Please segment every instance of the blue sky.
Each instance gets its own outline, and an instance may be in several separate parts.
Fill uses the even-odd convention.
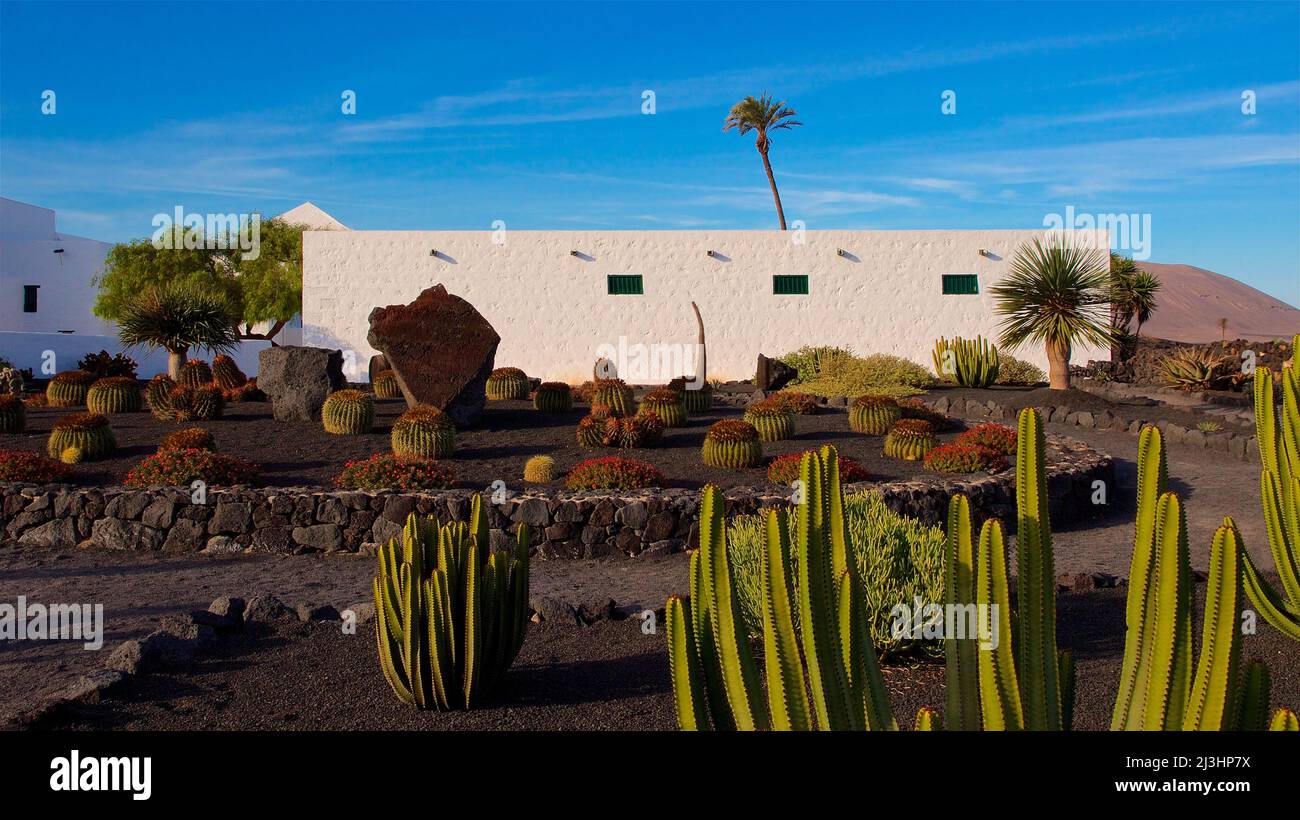
[[[741,96],[766,90],[791,101],[805,127],[776,134],[771,155],[789,218],[811,228],[1034,228],[1051,212],[1151,214],[1151,260],[1193,264],[1238,278],[1294,305],[1300,305],[1300,9],[1297,3],[740,4],[240,3],[6,3],[0,4],[0,194],[59,210],[61,230],[113,241],[148,236],[157,212],[279,212],[310,199],[355,229],[487,229],[499,218],[513,229],[774,228],[775,213],[752,139],[720,131],[727,109]],[[56,91],[57,114],[41,115],[41,93]],[[940,113],[943,91],[956,91],[957,114]],[[346,88],[358,95],[354,117],[339,110]],[[1241,94],[1255,91],[1258,113],[1243,115]],[[641,114],[646,89],[655,91],[656,114]]]

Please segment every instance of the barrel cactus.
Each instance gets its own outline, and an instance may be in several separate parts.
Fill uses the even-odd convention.
[[[726,419],[713,424],[706,435],[702,451],[703,461],[707,466],[731,469],[757,467],[763,459],[762,443],[757,430],[753,425],[747,422],[733,419]]]
[[[212,380],[216,386],[224,390],[233,390],[242,386],[247,383],[248,377],[238,366],[234,359],[224,354],[216,356],[213,360],[211,368],[212,374]]]
[[[390,370],[386,370],[376,375],[372,385],[376,397],[380,399],[394,399],[403,397],[394,371]]]
[[[572,391],[568,384],[561,382],[545,382],[540,385],[533,398],[534,406],[537,410],[547,413],[561,413],[569,411],[572,407]]]
[[[686,424],[686,406],[682,392],[671,387],[665,387],[653,390],[646,394],[639,406],[639,413],[653,412],[658,418],[664,427],[680,427]]]
[[[322,420],[324,428],[328,433],[344,435],[356,435],[369,433],[373,427],[374,411],[373,400],[369,394],[353,389],[345,389],[334,392],[327,397],[322,407]]]
[[[213,371],[206,361],[198,359],[186,360],[181,366],[177,379],[178,385],[195,388],[211,384],[213,380]]]
[[[47,445],[47,453],[51,458],[62,459],[67,450],[76,449],[80,451],[80,459],[95,460],[110,455],[116,448],[116,441],[108,422],[107,417],[98,413],[86,412],[63,416],[54,423]]]
[[[794,412],[787,404],[771,399],[765,399],[747,406],[744,416],[744,420],[754,426],[762,442],[772,442],[793,437],[795,430]]]
[[[603,446],[604,440],[604,422],[611,417],[607,410],[601,409],[581,419],[578,424],[576,434],[577,443],[582,447],[591,448]]]
[[[712,386],[706,383],[696,389],[687,385],[683,392],[687,413],[701,413],[709,411],[713,405],[713,393]]]
[[[530,458],[525,465],[523,476],[525,483],[543,484],[551,482],[555,476],[555,463],[552,457],[544,455],[539,455]]]
[[[894,424],[885,437],[884,452],[886,456],[912,461],[922,460],[926,454],[937,445],[933,427],[927,422],[915,419],[902,419]]]
[[[488,378],[486,388],[487,398],[491,400],[512,400],[527,399],[530,388],[530,382],[526,374],[518,368],[510,367],[505,367],[494,369]]]
[[[632,415],[633,411],[633,390],[621,379],[597,379],[592,389],[590,402],[593,407],[602,406],[609,408],[610,415],[621,417]]]
[[[637,449],[652,446],[660,441],[663,425],[652,411],[634,416],[623,417],[609,416],[604,420],[602,442],[606,446],[628,449]]]
[[[90,386],[97,380],[94,375],[86,371],[77,370],[57,373],[50,381],[46,391],[47,404],[52,407],[74,407],[84,405]]]
[[[18,396],[0,393],[0,433],[22,433],[25,429],[25,404]]]
[[[168,376],[161,374],[151,379],[146,386],[144,391],[146,404],[154,417],[160,420],[173,420],[173,415],[169,399],[170,392],[176,387],[176,383]]]
[[[11,367],[4,367],[0,369],[0,395],[4,395],[21,396],[24,388],[24,380],[21,373],[15,368]]]
[[[870,435],[885,435],[902,416],[902,411],[896,400],[888,396],[874,395],[863,395],[854,400],[849,412],[849,423],[853,431]]]
[[[162,401],[161,410],[153,411],[156,417],[167,420],[184,421],[211,420],[219,418],[224,407],[224,401],[220,390],[214,386],[189,387],[177,385],[170,390]]]
[[[87,407],[91,412],[103,414],[130,413],[141,410],[141,393],[136,379],[125,376],[101,378],[91,386],[87,394]]]
[[[431,459],[449,458],[455,449],[455,424],[449,416],[437,408],[425,405],[418,405],[401,415],[393,425],[391,436],[391,445],[393,453],[399,456],[414,456]]]

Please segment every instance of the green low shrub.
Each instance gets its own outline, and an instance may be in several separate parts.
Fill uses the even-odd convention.
[[[998,374],[995,384],[1027,386],[1041,383],[1047,381],[1046,374],[1039,368],[1031,363],[1021,360],[1005,354],[1001,354]]]
[[[918,394],[934,384],[934,379],[927,368],[902,357],[885,354],[876,354],[860,357],[848,351],[835,348],[804,348],[781,359],[801,372],[799,378],[794,382],[802,393],[826,397],[845,397],[872,394],[900,397]]]

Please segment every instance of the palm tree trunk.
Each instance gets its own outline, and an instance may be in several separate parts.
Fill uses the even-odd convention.
[[[784,215],[781,201],[775,181],[774,176],[765,145],[765,140],[760,137],[759,150],[767,177],[772,190],[776,207],[780,228],[783,231],[787,230],[786,221]]]
[[[168,351],[168,376],[174,380],[179,379],[181,367],[187,359],[187,349],[183,349],[179,351]]]
[[[1049,363],[1049,388],[1055,390],[1066,390],[1070,388],[1070,381],[1069,364],[1071,353],[1071,345],[1067,342],[1053,342],[1049,341],[1046,345],[1046,351]]]

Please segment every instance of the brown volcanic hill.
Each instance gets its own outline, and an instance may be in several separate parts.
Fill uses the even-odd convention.
[[[1211,342],[1222,338],[1263,340],[1288,339],[1300,332],[1300,310],[1230,277],[1189,265],[1137,262],[1138,266],[1158,277],[1164,286],[1157,295],[1157,306],[1150,321],[1142,326],[1142,335],[1183,342]],[[1221,330],[1219,321],[1227,318],[1227,331]]]

